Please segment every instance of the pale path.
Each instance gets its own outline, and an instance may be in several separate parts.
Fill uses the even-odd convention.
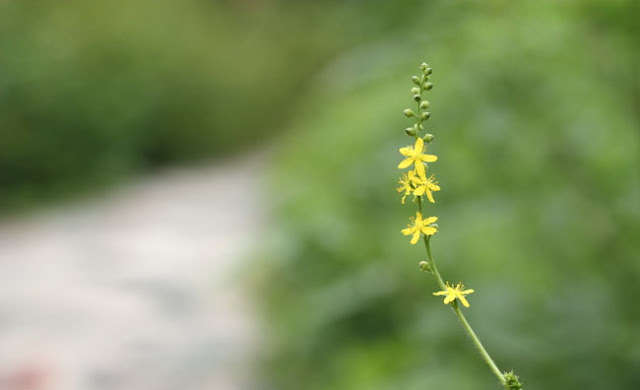
[[[244,287],[237,282],[254,237],[263,229],[265,216],[260,194],[262,156],[232,160],[209,167],[169,172],[117,189],[105,197],[35,215],[23,220],[0,221],[0,390],[27,389],[91,390],[95,389],[168,390],[243,390],[251,388],[249,361],[256,347],[258,331],[256,315]]]

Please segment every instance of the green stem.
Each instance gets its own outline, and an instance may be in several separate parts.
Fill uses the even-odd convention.
[[[498,379],[500,383],[508,389],[506,381],[503,375],[495,363],[490,356],[464,316],[457,303],[457,301],[453,301],[451,304],[452,308],[457,316],[464,329],[471,339],[480,353],[484,361],[487,363],[494,374]],[[439,272],[436,264],[432,256],[430,246],[430,237],[425,235],[424,240],[427,253],[429,265],[430,265],[432,272],[439,286],[443,290],[445,290],[445,284]],[[418,208],[421,209],[421,202],[419,199],[418,204]]]
[[[503,375],[484,347],[479,339],[473,330],[460,309],[456,301],[452,302],[452,307],[458,317],[459,320],[463,327],[470,337],[479,351],[482,357],[503,386],[506,386],[506,381]]]

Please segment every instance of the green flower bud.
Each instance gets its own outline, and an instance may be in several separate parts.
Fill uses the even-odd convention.
[[[429,67],[429,65],[428,64],[423,62],[420,66],[420,68],[423,72],[427,70],[426,69],[430,68]]]
[[[414,96],[413,94],[413,99],[417,102],[419,102],[421,99],[422,98],[420,94],[415,94]]]
[[[430,107],[430,103],[427,101],[422,101],[420,105],[420,108],[424,110],[429,108]]]
[[[423,140],[427,143],[429,143],[433,141],[434,140],[434,136],[431,134],[426,134],[423,138]]]
[[[424,84],[424,89],[427,90],[427,91],[432,89],[433,88],[433,84],[429,82],[428,82]]]
[[[417,76],[412,76],[412,82],[417,85],[420,85],[421,81],[421,79]]]
[[[420,89],[417,87],[415,87],[411,89],[411,93],[414,94],[418,94],[420,93]]]
[[[523,388],[518,376],[514,374],[513,370],[510,372],[504,372],[503,375],[505,379],[505,387],[506,387],[511,390],[522,390]]]
[[[419,266],[420,270],[431,273],[432,271],[430,266],[428,262],[424,261],[420,261],[419,264]]]
[[[404,129],[405,133],[410,136],[415,136],[416,134],[416,129],[413,127],[409,127]]]
[[[427,68],[424,70],[424,74],[427,75],[431,75],[432,73],[432,68]]]
[[[406,117],[414,117],[415,115],[415,113],[410,109],[405,109],[403,112]]]
[[[424,120],[428,120],[431,116],[430,112],[423,112],[421,116],[422,119]]]

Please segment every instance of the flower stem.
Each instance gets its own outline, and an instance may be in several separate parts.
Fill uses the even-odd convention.
[[[480,353],[483,359],[489,366],[491,370],[498,379],[501,385],[508,389],[509,388],[503,375],[486,350],[460,309],[456,300],[451,303],[452,308],[457,316],[464,329]],[[436,280],[439,286],[443,290],[445,290],[445,284],[439,272],[436,264],[432,256],[430,246],[430,236],[424,236],[424,241],[427,253],[429,265]],[[421,208],[421,202],[419,199],[418,204],[419,208]]]
[[[459,320],[465,330],[474,343],[479,352],[494,374],[498,379],[502,385],[506,387],[506,381],[503,375],[484,347],[479,339],[473,330],[460,309],[456,301],[452,302],[452,307],[458,317]]]

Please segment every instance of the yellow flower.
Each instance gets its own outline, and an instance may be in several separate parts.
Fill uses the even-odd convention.
[[[437,161],[437,156],[433,155],[424,154],[425,150],[424,142],[421,138],[417,138],[414,146],[409,146],[398,149],[402,155],[406,157],[398,166],[398,168],[403,169],[415,164],[415,171],[421,176],[426,176],[426,169],[424,163],[433,162]]]
[[[398,192],[404,192],[402,199],[402,203],[404,204],[405,202],[405,198],[409,195],[411,194],[414,189],[411,184],[410,177],[403,173],[403,174],[399,181],[400,187],[396,188]],[[409,174],[414,173],[413,171],[410,171]]]
[[[425,194],[431,203],[435,203],[432,193],[432,191],[439,191],[440,188],[435,180],[435,176],[431,175],[428,179],[424,176],[416,175],[414,171],[410,171],[408,177],[411,182],[415,188],[413,195],[417,196],[421,196]]]
[[[448,304],[458,298],[465,307],[469,307],[469,303],[464,296],[473,293],[474,289],[464,290],[464,285],[460,282],[454,287],[450,286],[447,281],[444,291],[435,292],[433,295],[440,296],[445,295],[444,304]]]
[[[416,244],[422,233],[428,236],[437,233],[437,228],[430,225],[436,222],[439,219],[436,217],[429,217],[423,220],[421,212],[417,212],[415,218],[410,218],[413,225],[409,224],[407,228],[403,229],[402,232],[405,235],[413,235],[411,240],[411,244]]]

